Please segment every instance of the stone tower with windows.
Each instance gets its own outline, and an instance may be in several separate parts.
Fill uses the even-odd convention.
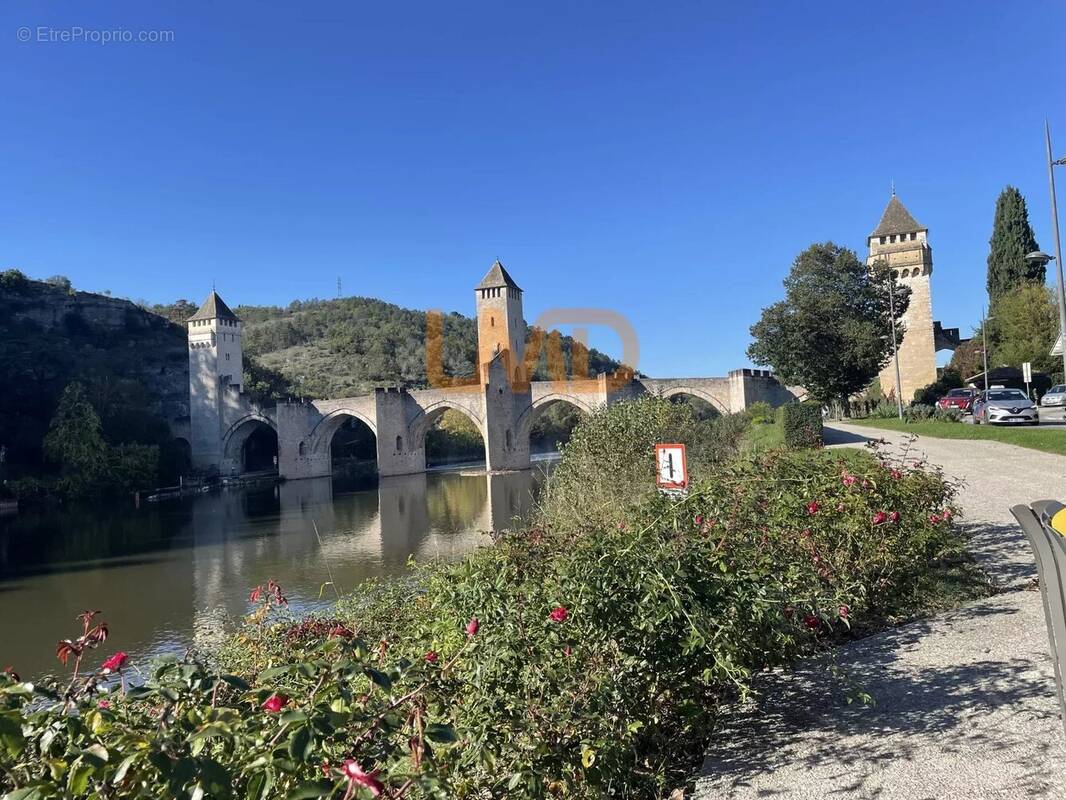
[[[488,364],[499,354],[503,354],[503,363],[510,380],[516,383],[523,383],[527,378],[524,374],[525,340],[525,326],[522,304],[522,291],[498,259],[475,289],[478,330],[478,365],[482,383],[486,383]]]
[[[200,467],[217,466],[222,458],[221,443],[226,431],[222,429],[226,405],[239,399],[243,370],[241,335],[242,323],[216,292],[212,291],[196,313],[187,320],[189,353],[191,454],[194,465]]]
[[[912,402],[915,391],[937,380],[936,356],[938,324],[933,321],[930,282],[932,267],[932,251],[928,242],[927,229],[918,223],[893,193],[878,226],[868,237],[869,253],[867,263],[871,266],[880,261],[886,262],[897,279],[911,290],[909,306],[902,319],[904,331],[898,349],[902,402]],[[884,396],[895,396],[896,381],[895,366],[891,361],[878,376]]]

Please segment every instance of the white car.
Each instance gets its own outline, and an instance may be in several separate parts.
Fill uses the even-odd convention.
[[[1000,388],[981,393],[974,405],[973,416],[974,424],[1039,424],[1038,408],[1020,389]]]
[[[1061,407],[1066,406],[1066,384],[1053,385],[1041,399],[1041,407]]]

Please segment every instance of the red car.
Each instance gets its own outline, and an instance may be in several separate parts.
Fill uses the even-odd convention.
[[[971,413],[973,405],[977,392],[971,389],[952,389],[943,397],[938,400],[938,406],[944,410],[954,408],[966,413]]]

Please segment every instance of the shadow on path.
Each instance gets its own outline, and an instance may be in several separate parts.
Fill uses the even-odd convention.
[[[735,710],[717,731],[704,766],[698,797],[790,797],[926,798],[963,797],[1047,797],[1061,782],[1061,772],[1047,769],[1066,756],[1045,641],[1030,634],[1034,630],[1044,635],[1038,592],[997,596],[932,620],[914,623],[863,640],[803,664],[795,673],[766,675],[759,683],[760,698]],[[832,671],[833,657],[849,678],[874,697],[874,705],[848,704],[843,682]],[[1008,657],[992,655],[986,633],[992,627],[1016,631],[1015,642],[997,642],[996,650]]]
[[[861,434],[851,430],[847,430],[837,427],[833,427],[828,423],[823,426],[823,442],[827,446],[850,444],[862,444],[871,441],[872,437]]]

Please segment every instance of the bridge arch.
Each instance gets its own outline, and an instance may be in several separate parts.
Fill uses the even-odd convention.
[[[246,471],[250,469],[264,469],[273,468],[278,453],[277,428],[273,420],[261,413],[250,413],[234,422],[223,436],[222,445],[224,463],[232,465],[239,471]],[[258,454],[264,459],[249,463],[246,449],[250,439],[258,435],[263,438],[263,452]],[[267,463],[266,458],[275,459],[272,463]]]
[[[692,397],[702,401],[710,405],[720,414],[725,414],[729,413],[729,408],[713,393],[701,388],[681,385],[668,388],[661,391],[660,396],[665,399],[669,399],[678,398],[684,396]]]
[[[357,420],[365,425],[376,438],[378,433],[375,421],[364,414],[350,408],[339,408],[328,413],[319,420],[306,438],[311,452],[317,454],[329,452],[333,438],[339,429],[351,420]]]
[[[456,443],[454,439],[449,441],[446,453],[436,463],[444,463],[467,460],[472,461],[487,460],[489,449],[484,421],[481,414],[476,410],[460,402],[444,399],[423,407],[420,412],[408,425],[409,445],[412,450],[424,450],[427,466],[433,458],[432,444],[429,440],[430,433],[436,426],[446,412],[453,411],[461,415],[472,424],[480,441],[480,453],[475,452],[477,448],[471,446],[469,438],[465,447],[460,439],[458,451],[452,448]],[[462,454],[466,448],[470,450],[468,458]]]
[[[561,393],[551,393],[535,399],[520,415],[518,421],[518,442],[529,443],[533,431],[533,427],[539,411],[553,405],[564,404],[578,410],[585,418],[595,412],[596,407],[576,395]]]

